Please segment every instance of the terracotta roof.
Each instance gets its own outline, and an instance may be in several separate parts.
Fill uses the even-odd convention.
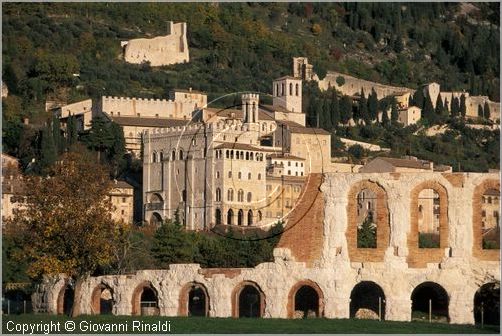
[[[111,120],[115,122],[121,126],[138,126],[142,127],[163,128],[179,126],[184,126],[190,123],[190,120],[173,119],[165,118],[144,118],[138,117],[112,116],[108,116]]]
[[[133,189],[134,187],[125,181],[123,180],[117,180],[112,184],[113,188]]]
[[[275,79],[275,81],[279,80],[288,79],[301,80],[301,78],[297,78],[292,76],[286,75],[288,76],[283,76],[279,78]]]
[[[279,153],[273,153],[275,154],[271,154],[267,157],[274,158],[276,158],[286,160],[300,160],[304,161],[306,159],[296,156],[287,154],[286,152],[285,154]]]
[[[218,117],[226,118],[230,118],[231,117],[231,113],[234,113],[234,118],[239,119],[243,119],[243,111],[239,109],[221,108],[205,108],[204,110],[215,113]],[[259,111],[259,119],[262,120],[274,120],[274,118],[264,111],[260,110]]]
[[[275,106],[266,104],[262,104],[264,105],[261,105],[264,109],[271,112],[275,112],[275,111],[287,113],[292,113],[292,112],[283,107],[279,106]]]
[[[379,157],[374,160],[379,159],[380,159],[387,162],[392,165],[396,167],[414,168],[417,169],[430,169],[429,162],[427,161],[418,160],[402,159],[386,157]]]
[[[498,190],[494,189],[487,189],[489,190],[485,191],[483,195],[494,196],[500,196],[500,192]]]
[[[302,125],[292,121],[287,121],[281,120],[276,122],[280,125],[284,125],[292,132],[290,133],[311,134],[325,135],[329,135],[332,134],[323,129],[319,128],[313,128],[302,126]]]
[[[261,147],[256,147],[249,144],[224,142],[220,144],[213,148],[217,149],[221,149],[226,148],[230,149],[247,150],[253,151],[270,152],[276,152],[273,150]]]

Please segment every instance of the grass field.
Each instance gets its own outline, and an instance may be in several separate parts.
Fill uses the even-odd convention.
[[[3,334],[10,333],[21,333],[21,330],[12,330],[16,325],[19,329],[23,324],[45,325],[47,329],[52,321],[51,333],[70,333],[65,328],[65,322],[75,326],[74,333],[169,333],[167,329],[163,330],[153,329],[160,324],[166,329],[169,325],[171,333],[321,333],[394,333],[398,334],[413,333],[435,333],[456,334],[479,333],[499,333],[499,326],[487,326],[482,329],[476,326],[418,322],[400,322],[341,319],[313,319],[297,320],[275,319],[249,319],[178,317],[138,317],[105,315],[97,316],[83,316],[73,319],[62,316],[36,315],[4,315],[2,325]],[[142,322],[143,329],[133,329],[134,320],[137,325]],[[109,332],[105,331],[106,326],[118,328]],[[45,330],[39,329],[36,333],[43,334]],[[30,329],[24,333],[31,333]],[[150,331],[145,326],[150,326]]]

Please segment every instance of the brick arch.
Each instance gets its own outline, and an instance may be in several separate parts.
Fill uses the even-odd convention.
[[[154,287],[150,281],[143,281],[137,286],[133,292],[132,299],[132,310],[131,315],[136,316],[142,315],[141,314],[141,296],[145,288],[150,288],[155,294],[158,302],[160,303],[157,289]]]
[[[190,291],[194,286],[201,289],[204,293],[205,297],[205,304],[206,316],[209,316],[210,304],[210,300],[206,286],[204,284],[197,282],[190,282],[185,284],[181,290],[180,289],[179,303],[178,316],[188,316],[188,305],[189,295]]]
[[[101,314],[101,297],[102,291],[106,289],[110,290],[112,296],[112,300],[113,302],[115,298],[113,289],[109,286],[105,284],[101,283],[94,288],[94,289],[91,296],[91,313],[94,314]]]
[[[429,180],[421,183],[415,186],[410,193],[410,228],[407,239],[408,249],[409,253],[407,259],[409,267],[416,268],[425,268],[428,263],[437,263],[441,262],[444,256],[444,249],[449,246],[448,206],[448,196],[446,187],[437,181]],[[418,196],[423,189],[432,189],[438,193],[440,200],[439,204],[440,208],[439,222],[440,228],[440,244],[439,248],[418,248],[419,239],[418,228]]]
[[[74,305],[74,299],[73,297],[69,298],[66,297],[66,295],[71,293],[71,295],[74,295],[74,290],[70,285],[68,280],[65,280],[63,285],[60,290],[58,294],[56,311],[58,315],[62,315],[66,313],[65,310],[65,303],[67,300],[70,301],[72,306]],[[70,293],[67,293],[67,289],[68,291]]]
[[[482,205],[481,200],[482,195],[489,189],[495,189],[500,191],[500,180],[493,179],[483,180],[474,190],[472,199],[473,215],[472,223],[473,231],[473,240],[472,253],[475,258],[487,261],[500,261],[500,249],[482,249],[482,236],[481,231],[482,229],[481,212]]]
[[[348,194],[348,203],[347,208],[348,224],[346,232],[346,236],[348,247],[349,259],[354,262],[382,262],[384,259],[385,251],[389,245],[390,237],[389,210],[387,204],[387,194],[384,188],[375,182],[364,180],[353,185]],[[371,191],[375,194],[377,199],[376,212],[377,238],[377,248],[357,248],[357,196],[363,189],[367,189]]]
[[[294,318],[295,310],[295,296],[299,289],[304,286],[308,286],[314,289],[317,294],[319,299],[318,308],[319,317],[324,317],[324,297],[323,292],[320,287],[317,283],[313,281],[308,279],[303,280],[299,281],[290,289],[288,296],[287,309],[288,318]]]
[[[256,282],[252,281],[242,281],[234,287],[231,295],[232,305],[232,317],[239,318],[239,297],[243,289],[247,286],[252,286],[257,290],[260,295],[260,317],[264,316],[265,307],[266,303],[266,299],[265,295],[260,287]]]

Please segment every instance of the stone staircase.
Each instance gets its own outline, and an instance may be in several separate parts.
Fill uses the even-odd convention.
[[[296,261],[305,262],[308,267],[312,267],[313,263],[321,258],[324,237],[323,234],[324,208],[324,199],[320,189],[323,179],[322,174],[310,174],[304,187],[301,198],[288,218],[285,229],[277,246],[279,248],[289,248]]]

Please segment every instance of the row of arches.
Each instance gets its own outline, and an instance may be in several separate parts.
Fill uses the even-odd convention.
[[[412,320],[422,320],[428,318],[429,314],[436,322],[449,322],[449,296],[445,289],[438,283],[428,281],[420,284],[414,288],[410,296],[411,302],[411,314]],[[382,288],[376,283],[372,281],[362,281],[355,285],[351,292],[350,299],[350,318],[376,319],[385,320],[386,304],[386,296]],[[314,282],[310,280],[301,280],[290,289],[287,300],[288,318],[307,318],[324,316],[324,295],[320,287]],[[231,295],[232,305],[232,317],[263,317],[267,303],[268,298],[257,283],[252,281],[243,281],[234,288]],[[210,316],[211,304],[207,289],[204,284],[196,282],[189,282],[180,291],[178,316]],[[500,320],[499,313],[500,287],[499,283],[486,283],[480,287],[474,296],[474,316],[476,323],[480,323],[483,314],[484,324],[499,324]],[[131,315],[160,315],[158,291],[150,281],[144,281],[137,286],[133,292],[131,303]],[[115,300],[112,288],[104,284],[100,284],[93,290],[91,300],[93,314],[112,314]],[[70,314],[73,303],[73,288],[66,286],[61,289],[58,299],[57,314]]]
[[[181,160],[185,159],[184,158],[184,153],[182,149],[180,149],[177,153],[176,150],[172,150],[170,157],[165,157],[163,150],[159,152],[155,151],[152,154],[152,163],[162,162],[166,159],[170,159],[171,161],[175,161],[176,159]]]
[[[274,96],[283,96],[287,95],[286,87],[286,83],[281,83],[281,85],[280,86],[278,82],[275,86],[275,89]],[[293,85],[293,83],[289,83],[289,96],[294,96],[292,95],[299,96],[300,94],[300,87],[298,83],[297,83]],[[293,93],[293,89],[294,87],[294,91]]]
[[[249,161],[263,161],[264,157],[263,153],[258,152],[233,150],[227,150],[229,149],[225,150],[225,158],[228,159],[244,160]],[[223,158],[223,154],[222,150],[217,150],[216,153],[216,158],[219,159]]]
[[[234,201],[234,191],[231,187],[227,191],[227,201],[232,202]],[[244,202],[244,198],[245,192],[241,189],[239,189],[237,193],[237,202]],[[215,198],[216,202],[220,202],[222,200],[222,196],[221,189],[217,187],[215,194]],[[246,200],[248,203],[252,202],[252,194],[251,192],[247,192],[246,196]]]
[[[346,234],[349,247],[350,258],[354,261],[382,261],[386,248],[389,244],[390,237],[390,224],[387,194],[384,188],[377,183],[366,179],[355,184],[350,190],[348,196],[348,228]],[[410,193],[410,220],[411,228],[408,235],[409,263],[419,265],[425,262],[433,262],[440,261],[444,253],[439,249],[449,247],[448,206],[448,193],[446,187],[436,181],[424,181],[412,189]],[[500,243],[499,233],[500,229],[499,217],[500,205],[484,202],[491,195],[500,194],[500,182],[489,180],[479,185],[475,189],[473,197],[473,217],[474,239],[473,253],[478,257],[488,256],[489,249],[498,250]],[[376,249],[369,254],[369,248]]]
[[[226,225],[236,225],[241,226],[248,225],[246,226],[252,225],[256,222],[262,221],[263,217],[261,210],[259,210],[255,213],[251,209],[246,212],[242,209],[238,209],[236,217],[233,209],[228,209],[226,216],[226,222],[225,220]],[[218,225],[223,224],[222,214],[221,210],[217,208],[215,211],[215,223]]]

